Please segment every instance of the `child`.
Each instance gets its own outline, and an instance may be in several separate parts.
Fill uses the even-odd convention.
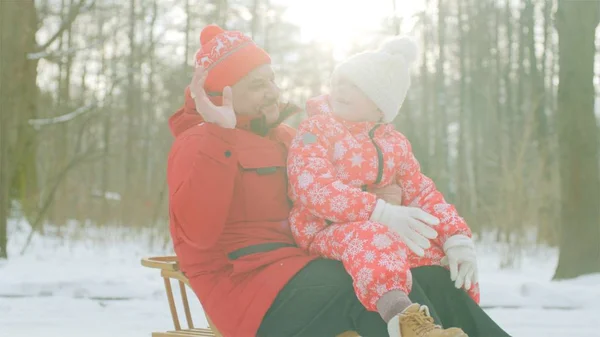
[[[297,243],[311,253],[341,261],[352,278],[358,298],[368,310],[377,311],[388,324],[389,336],[466,336],[462,330],[454,328],[444,330],[434,325],[426,307],[411,303],[408,297],[412,283],[411,268],[428,265],[449,265],[452,279],[457,288],[464,287],[475,301],[479,302],[476,259],[470,230],[453,206],[447,203],[432,181],[421,173],[419,164],[413,154],[408,140],[390,124],[397,115],[410,85],[410,67],[417,55],[416,44],[407,38],[395,38],[383,44],[378,51],[359,53],[337,66],[332,76],[332,93],[309,100],[306,107],[309,118],[301,123],[288,155],[288,172],[290,184],[290,194],[294,204],[290,217],[290,224]],[[402,188],[402,205],[395,205],[378,198],[368,190],[383,187],[397,183]]]

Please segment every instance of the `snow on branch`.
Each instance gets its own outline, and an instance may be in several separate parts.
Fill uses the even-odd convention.
[[[66,114],[54,117],[48,118],[35,119],[31,119],[27,122],[31,125],[37,130],[43,126],[61,123],[69,121],[84,113],[85,113],[97,106],[97,102],[95,102],[84,106],[80,107],[73,111]]]
[[[90,45],[92,46],[86,46],[85,48],[73,47],[73,48],[61,51],[47,51],[45,50],[38,52],[27,53],[27,59],[30,60],[36,60],[44,58],[46,59],[51,58],[55,58],[69,55],[74,53],[80,50],[91,49],[89,48],[94,47],[94,45]]]
[[[30,60],[35,60],[45,58],[52,54],[51,53],[46,51],[40,51],[42,52],[28,53],[27,55],[27,59]]]

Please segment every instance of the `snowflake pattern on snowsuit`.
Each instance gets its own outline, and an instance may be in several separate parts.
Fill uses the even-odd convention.
[[[471,237],[471,230],[452,204],[447,203],[431,179],[422,174],[408,139],[391,125],[372,122],[348,122],[332,115],[328,96],[321,96],[307,101],[307,112],[310,117],[301,123],[296,136],[289,149],[288,162],[289,193],[294,205],[290,215],[290,224],[296,243],[310,253],[341,261],[352,278],[357,297],[368,310],[376,311],[376,301],[386,292],[396,289],[409,293],[412,285],[411,268],[429,265],[441,265],[441,260],[445,255],[442,248],[445,241],[451,236],[460,234]],[[402,189],[402,205],[418,207],[440,219],[440,224],[435,227],[439,237],[431,241],[431,247],[425,251],[425,256],[419,257],[407,248],[398,234],[384,225],[369,220],[376,204],[377,197],[368,189],[385,186],[397,183]],[[479,304],[479,284],[470,287],[469,295]]]

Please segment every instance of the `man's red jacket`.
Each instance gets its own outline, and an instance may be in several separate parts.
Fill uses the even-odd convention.
[[[169,155],[167,174],[169,197],[170,229],[175,251],[182,270],[190,280],[191,287],[199,298],[206,313],[224,336],[255,336],[265,314],[284,285],[314,257],[295,246],[288,224],[290,206],[287,196],[286,165],[287,149],[295,133],[293,129],[282,124],[276,127],[263,137],[244,129],[224,129],[210,123],[205,123],[197,112],[187,89],[185,105],[170,118],[169,123],[175,140]]]

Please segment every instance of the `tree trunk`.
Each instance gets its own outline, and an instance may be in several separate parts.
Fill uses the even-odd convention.
[[[526,90],[525,86],[527,74],[526,73],[525,61],[526,55],[525,56],[526,41],[525,37],[526,23],[526,13],[527,9],[524,4],[519,4],[519,18],[516,24],[517,32],[517,81],[516,102],[513,114],[513,122],[511,129],[513,132],[512,136],[514,140],[521,140],[526,128],[525,121],[525,95],[524,91]],[[518,143],[511,149],[515,150],[526,145],[524,144]]]
[[[398,16],[397,10],[397,6],[396,1],[398,0],[392,0],[393,18],[393,23],[394,35],[397,36],[400,34],[400,20]]]
[[[540,165],[541,175],[540,180],[543,188],[539,189],[541,203],[538,207],[537,225],[538,223],[538,238],[539,242],[553,242],[553,236],[552,225],[553,217],[551,198],[551,167],[548,158],[548,148],[549,142],[545,103],[544,72],[545,50],[541,61],[539,63],[536,54],[536,42],[534,30],[535,26],[535,8],[533,0],[527,0],[525,5],[526,7],[527,33],[527,43],[529,50],[529,62],[531,74],[531,104],[535,119],[536,141]],[[544,38],[544,51],[545,49],[546,38]],[[541,63],[541,68],[537,65]]]
[[[0,259],[8,257],[7,248],[8,235],[7,222],[10,211],[9,191],[8,176],[7,177],[9,161],[7,143],[8,137],[6,137],[8,131],[6,127],[6,120],[4,116],[0,116],[1,123],[0,124],[0,167],[2,168],[0,171]],[[5,70],[5,69],[3,64],[0,71],[3,75]],[[7,31],[6,27],[2,27],[2,31]],[[2,101],[0,106],[4,107],[4,102]],[[2,10],[4,13],[4,6],[2,6]]]
[[[27,121],[35,116],[38,93],[36,83],[37,71],[37,60],[28,60],[27,54],[34,51],[36,45],[35,40],[35,35],[37,28],[37,20],[34,0],[23,0],[21,1],[0,1],[1,40],[0,57],[0,116],[1,120],[0,159],[0,258],[7,258],[7,222],[10,211],[10,204],[11,194],[16,194],[24,200],[30,196],[35,186],[36,178],[34,155],[35,144],[34,139],[35,134]],[[15,30],[20,33],[14,35]]]
[[[479,0],[466,1],[466,11],[469,23],[468,34],[469,45],[466,56],[469,60],[467,68],[467,73],[470,80],[468,102],[470,106],[467,117],[469,128],[464,130],[469,134],[466,143],[469,151],[466,155],[467,165],[472,183],[476,187],[476,195],[471,195],[470,198],[478,198],[486,192],[481,189],[481,181],[483,180],[484,164],[481,160],[482,136],[484,126],[484,121],[481,111],[485,111],[487,107],[484,98],[484,87],[485,79],[488,75],[484,68],[483,61],[485,54],[481,45],[481,39],[478,34],[483,31],[482,16],[485,12],[481,10]]]
[[[126,96],[126,108],[127,128],[126,132],[124,165],[125,171],[123,176],[121,208],[122,206],[121,222],[129,226],[134,210],[134,197],[136,194],[133,190],[136,185],[134,180],[136,180],[135,174],[137,169],[135,152],[137,141],[137,133],[136,129],[139,124],[136,120],[137,109],[138,91],[136,77],[137,48],[136,35],[136,0],[130,0],[129,13],[129,30],[128,34],[129,44],[129,52],[127,64],[127,80],[128,86]]]
[[[556,24],[559,40],[559,82],[557,100],[557,120],[559,143],[559,155],[561,210],[561,220],[562,226],[560,242],[560,257],[554,279],[572,278],[589,273],[600,272],[600,208],[598,204],[600,197],[600,176],[598,164],[598,134],[594,109],[595,94],[593,85],[595,46],[595,30],[599,20],[600,3],[593,1],[575,1],[559,0],[556,15]]]
[[[437,34],[438,40],[438,59],[436,73],[436,98],[435,115],[439,117],[433,119],[436,130],[435,145],[436,168],[435,172],[436,180],[436,184],[442,192],[448,192],[449,188],[448,141],[448,134],[447,130],[448,126],[446,106],[448,103],[445,92],[445,76],[444,72],[445,56],[445,31],[446,9],[442,0],[438,0],[438,30]]]
[[[184,48],[185,48],[184,56],[182,65],[184,70],[188,70],[188,57],[190,57],[190,42],[191,24],[192,16],[190,12],[190,0],[185,0],[185,13],[186,17],[185,32],[185,44]],[[153,6],[156,7],[156,5],[154,2]],[[195,58],[194,63],[195,65]]]
[[[495,111],[496,116],[494,120],[496,126],[493,133],[497,140],[491,144],[492,148],[495,153],[495,164],[492,171],[495,176],[499,177],[502,171],[502,165],[503,161],[502,156],[504,152],[503,148],[505,136],[503,126],[505,125],[504,121],[505,119],[504,110],[506,95],[503,91],[503,77],[502,73],[503,61],[501,28],[502,24],[502,4],[500,3],[494,6],[494,42],[496,51],[495,56],[495,72],[496,76],[495,81],[495,102],[496,106]]]
[[[56,198],[50,207],[54,209],[55,223],[60,229],[72,215],[77,205],[77,193],[72,193],[69,189],[69,185],[70,177],[66,177],[56,192]],[[72,103],[70,89],[71,85],[73,54],[69,52],[66,57],[66,62],[61,62],[59,68],[57,102],[57,109],[61,114],[71,110],[76,106]],[[54,168],[51,175],[56,175],[66,167],[69,163],[70,137],[73,134],[70,131],[69,123],[62,123],[55,126],[51,132],[56,133],[52,138],[55,139],[55,144],[56,156]],[[60,50],[70,50],[72,47],[72,28],[69,28],[59,39]],[[63,22],[67,20],[69,14],[74,6],[74,0],[63,0],[61,3],[61,18]]]
[[[260,23],[260,0],[254,0],[251,8],[250,9],[252,17],[250,25],[251,25],[250,30],[250,32],[252,39],[256,41],[258,32],[258,30]]]
[[[459,128],[458,135],[456,172],[457,190],[457,203],[464,209],[468,209],[468,214],[473,214],[474,209],[470,207],[466,207],[468,201],[474,197],[469,195],[469,186],[467,170],[467,151],[466,138],[468,130],[466,95],[466,81],[467,77],[466,60],[466,50],[465,29],[466,23],[464,19],[464,0],[458,0],[458,33],[459,55],[459,80],[460,84],[459,95]]]
[[[427,52],[430,44],[429,41],[429,26],[427,23],[427,14],[425,10],[423,13],[423,39],[422,43],[423,57],[421,71],[422,98],[421,103],[421,119],[419,143],[422,143],[421,149],[423,149],[421,156],[419,159],[421,165],[422,171],[430,174],[430,167],[431,139],[431,134],[430,103],[431,98],[430,87],[429,72],[427,64],[429,59]],[[426,8],[429,8],[429,0],[426,0]]]
[[[156,24],[158,16],[158,9],[157,0],[153,0],[151,8],[151,15],[152,19],[149,25],[149,35],[147,39],[149,46],[147,53],[148,57],[149,74],[147,81],[147,92],[150,93],[145,110],[151,112],[144,115],[145,126],[144,129],[143,160],[144,164],[142,168],[145,172],[145,178],[143,185],[144,196],[146,196],[146,202],[142,207],[148,208],[148,212],[143,212],[141,215],[143,223],[149,223],[151,212],[151,208],[161,209],[157,204],[152,206],[151,196],[156,180],[153,179],[156,166],[152,164],[152,158],[153,152],[151,126],[156,124],[155,118],[157,102],[154,76],[156,72],[155,56],[157,40],[156,37]]]
[[[269,47],[271,38],[271,31],[273,24],[272,20],[265,20],[264,29],[263,46],[264,50],[269,51]],[[267,12],[271,7],[271,5],[270,0],[264,0],[264,7]]]
[[[502,148],[505,152],[502,153],[503,162],[501,162],[502,167],[505,167],[509,161],[509,153],[514,143],[513,131],[514,121],[513,88],[514,84],[511,79],[511,77],[513,66],[513,35],[512,12],[510,0],[506,0],[505,13],[505,19],[507,43],[507,47],[506,47],[508,54],[506,60],[506,64],[504,72],[504,80],[506,100],[505,107],[505,121],[502,125],[505,137],[503,137],[504,143]]]
[[[227,29],[228,7],[228,1],[226,0],[216,0],[216,10],[217,24],[222,27],[222,28]]]

